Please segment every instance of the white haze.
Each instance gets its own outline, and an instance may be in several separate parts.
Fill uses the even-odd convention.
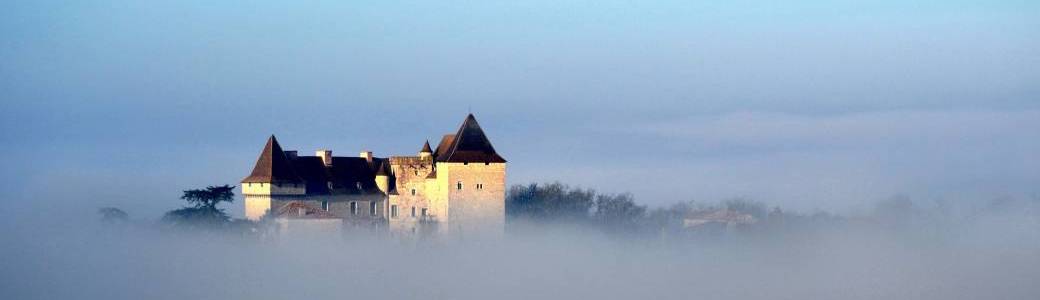
[[[526,299],[1036,299],[1040,294],[1035,278],[1040,278],[1040,222],[1036,201],[981,213],[962,214],[958,217],[922,217],[900,227],[877,221],[851,222],[847,225],[806,227],[763,235],[735,235],[685,242],[649,236],[619,238],[581,227],[539,225],[527,226],[501,240],[410,242],[374,237],[306,239],[259,242],[235,235],[162,233],[151,228],[149,220],[138,220],[125,227],[105,227],[92,222],[28,222],[6,218],[0,248],[0,299]]]

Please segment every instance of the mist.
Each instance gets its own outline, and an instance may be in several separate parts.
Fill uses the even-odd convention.
[[[9,299],[286,299],[389,298],[480,299],[581,298],[614,299],[649,298],[674,299],[1028,299],[1040,294],[1034,281],[1040,274],[1040,203],[1033,199],[1002,199],[980,206],[914,204],[913,208],[881,204],[870,215],[848,216],[805,214],[802,222],[760,230],[668,238],[657,234],[615,235],[585,225],[510,221],[505,238],[484,240],[402,239],[356,232],[341,236],[286,237],[267,241],[224,231],[170,232],[155,227],[155,220],[132,219],[129,223],[105,225],[99,222],[20,223],[6,228],[0,252],[0,296]]]

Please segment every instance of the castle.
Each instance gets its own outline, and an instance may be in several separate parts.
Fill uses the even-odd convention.
[[[416,156],[375,157],[371,151],[362,151],[358,157],[333,156],[331,150],[317,150],[315,156],[299,156],[296,150],[283,151],[273,134],[267,141],[250,175],[242,180],[242,193],[245,198],[245,214],[248,219],[258,220],[267,215],[274,218],[283,229],[310,227],[338,230],[345,228],[386,229],[394,235],[411,235],[427,232],[463,236],[501,234],[504,224],[506,160],[497,153],[473,115],[469,114],[455,134],[444,135],[435,150],[427,141]]]

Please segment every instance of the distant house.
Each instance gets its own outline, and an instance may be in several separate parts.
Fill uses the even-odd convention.
[[[455,133],[444,136],[434,150],[427,141],[416,156],[377,157],[370,151],[362,151],[358,157],[333,156],[330,150],[320,149],[312,156],[303,156],[292,150],[284,150],[273,135],[268,139],[250,175],[242,180],[246,217],[255,221],[271,211],[290,228],[298,223],[327,225],[338,222],[344,227],[382,228],[395,235],[410,235],[435,229],[437,233],[458,235],[501,234],[504,227],[506,160],[498,154],[473,115],[469,114]]]
[[[338,236],[342,234],[343,222],[342,218],[322,209],[310,206],[301,201],[290,201],[283,205],[273,214],[277,225],[277,232],[281,234],[292,235],[319,235]]]
[[[753,216],[749,214],[727,209],[718,209],[720,210],[708,211],[692,214],[683,219],[683,228],[689,229],[714,228],[732,229],[739,226],[755,224],[758,220]]]

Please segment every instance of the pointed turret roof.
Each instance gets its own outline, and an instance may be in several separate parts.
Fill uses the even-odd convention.
[[[424,144],[420,152],[418,153],[433,153],[433,150],[432,152],[428,139]]]
[[[291,163],[278,143],[274,135],[271,135],[260,155],[250,176],[242,180],[243,183],[293,183],[302,181],[293,168]]]
[[[388,175],[387,168],[388,168],[386,162],[384,161],[382,161],[377,168],[377,170],[375,174],[375,176],[386,176]]]
[[[478,162],[503,163],[507,161],[497,154],[486,135],[473,115],[469,114],[464,121],[445,149],[439,149],[445,145],[439,146],[437,160],[444,162]],[[446,136],[445,141],[450,139]]]

